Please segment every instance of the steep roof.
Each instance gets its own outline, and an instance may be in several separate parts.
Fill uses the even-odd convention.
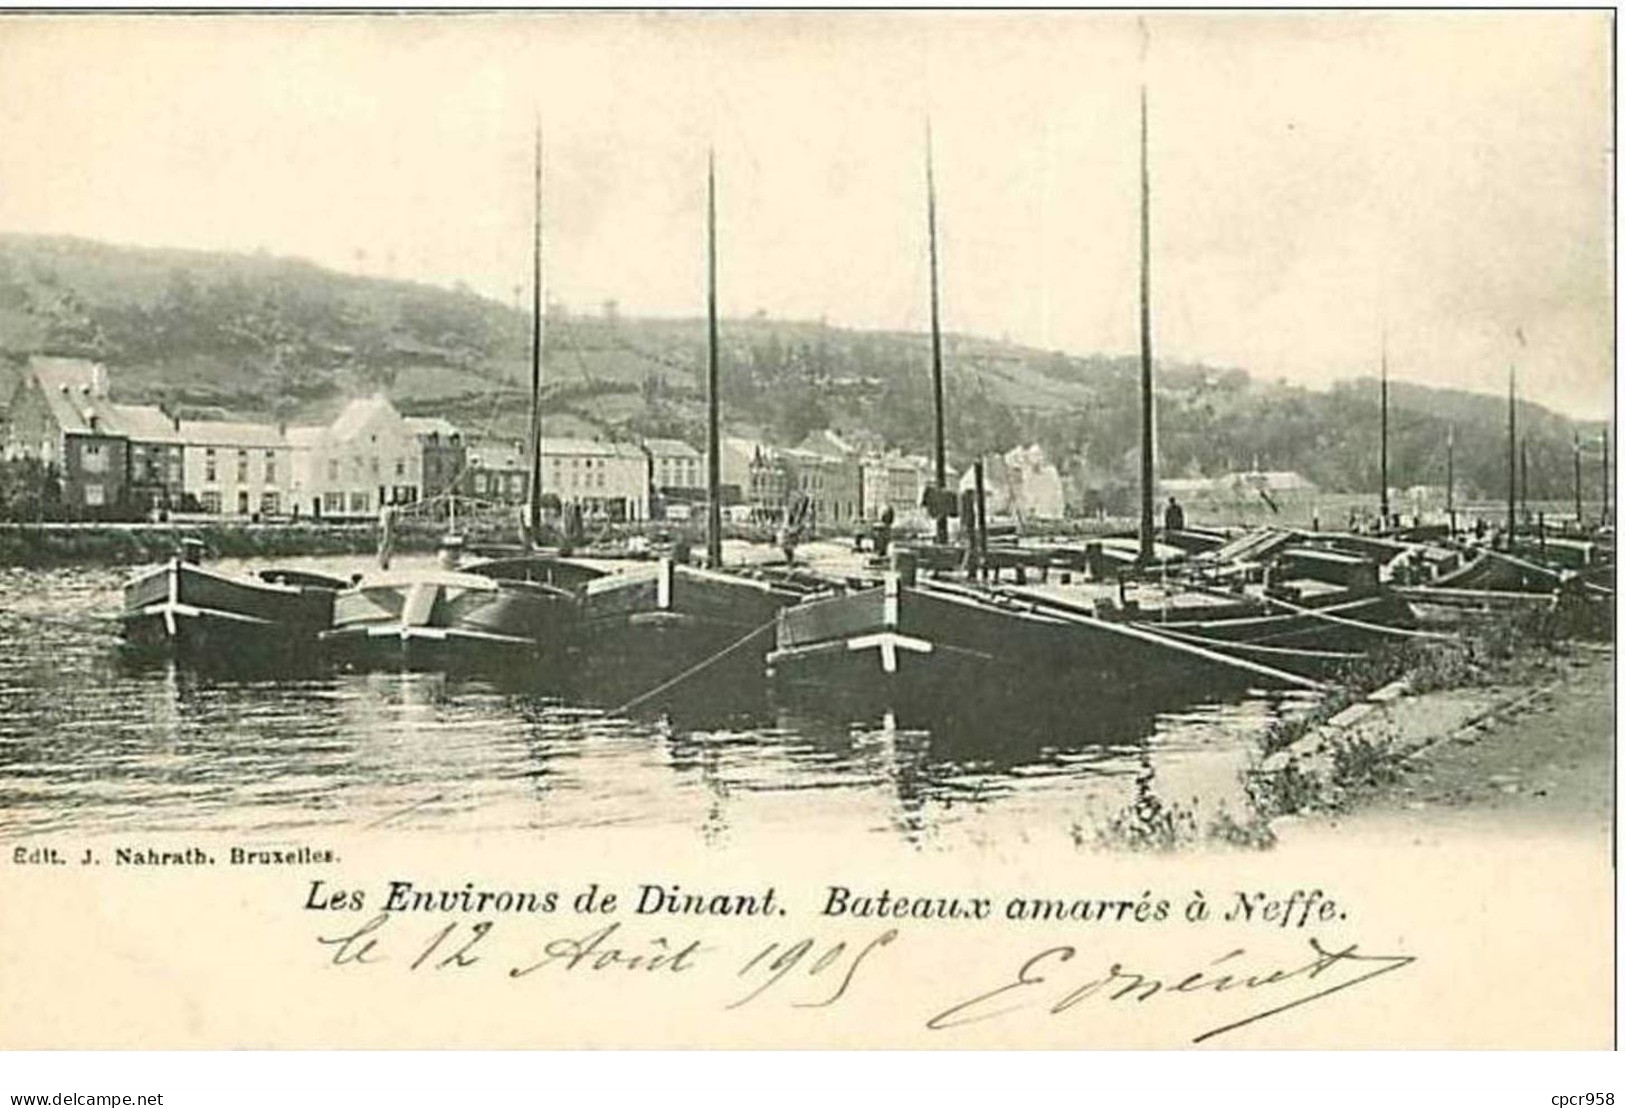
[[[125,435],[136,442],[178,444],[185,441],[169,415],[156,406],[111,404],[109,421],[118,433]]]
[[[37,384],[51,417],[66,433],[122,434],[112,426],[113,411],[107,395],[105,371],[95,363],[80,359],[34,356],[29,359],[28,374]]]
[[[738,436],[722,436],[721,444],[724,451],[732,450],[743,455],[750,460],[758,458],[771,463],[778,455],[778,448],[754,439]]]
[[[516,470],[524,467],[524,446],[521,441],[508,438],[494,437],[482,437],[468,440],[465,448],[468,467],[496,470]]]
[[[828,457],[843,458],[857,453],[857,448],[845,438],[832,429],[822,429],[808,434],[799,445],[798,449],[817,453]]]
[[[218,446],[232,448],[257,448],[274,449],[289,445],[287,437],[276,426],[256,423],[207,420],[181,422],[180,435],[189,446]]]
[[[28,371],[38,379],[43,387],[58,388],[64,384],[74,391],[84,391],[105,397],[107,393],[107,381],[105,368],[96,363],[83,359],[41,355],[31,355],[28,361]]]
[[[398,412],[385,395],[379,393],[369,397],[358,398],[350,401],[329,427],[329,433],[334,440],[345,441],[355,436],[374,419],[381,415],[398,416]]]
[[[285,438],[290,446],[296,448],[311,448],[320,444],[324,439],[328,428],[320,425],[296,425],[287,427]]]
[[[643,451],[633,444],[569,438],[543,438],[542,451],[543,456],[573,457],[628,457],[643,458]]]
[[[402,417],[409,432],[418,436],[435,434],[443,438],[462,435],[460,429],[445,418],[437,416],[426,417],[416,416]]]
[[[676,439],[657,439],[644,439],[644,446],[650,454],[656,457],[699,458],[703,457],[702,453],[687,443]]]

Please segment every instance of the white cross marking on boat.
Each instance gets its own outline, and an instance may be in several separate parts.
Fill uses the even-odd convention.
[[[898,577],[894,574],[890,574],[885,578],[883,598],[883,626],[890,629],[897,628],[899,621],[900,587]]]
[[[657,576],[657,608],[661,610],[668,610],[671,605],[673,562],[668,558],[662,558],[659,564],[659,572]]]
[[[894,632],[881,632],[847,639],[847,647],[851,652],[877,647],[880,653],[882,668],[885,673],[891,674],[897,672],[897,652],[899,648],[914,652],[927,654],[933,651],[933,645],[928,641]]]
[[[179,586],[180,562],[177,558],[172,560],[169,567],[168,582],[168,603],[164,609],[164,621],[167,635],[171,638],[176,637],[178,630],[175,615],[175,610],[179,602]]]

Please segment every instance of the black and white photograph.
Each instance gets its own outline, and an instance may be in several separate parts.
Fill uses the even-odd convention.
[[[1615,1040],[1615,24],[1610,10],[650,12],[12,13],[0,16],[0,841],[0,1044],[10,1048],[1609,1048]],[[1547,972],[1510,973],[1535,948]]]

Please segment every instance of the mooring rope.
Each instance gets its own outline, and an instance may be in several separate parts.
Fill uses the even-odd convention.
[[[664,682],[626,702],[614,711],[614,715],[623,715],[655,697],[667,692],[730,655],[751,641],[776,627],[778,618],[776,613],[773,618],[695,665]]]

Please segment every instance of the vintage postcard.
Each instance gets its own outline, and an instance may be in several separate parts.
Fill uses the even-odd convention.
[[[0,27],[0,1045],[9,1049],[434,1048],[1611,1048],[1615,1023],[1614,15],[1585,11],[5,14]]]

